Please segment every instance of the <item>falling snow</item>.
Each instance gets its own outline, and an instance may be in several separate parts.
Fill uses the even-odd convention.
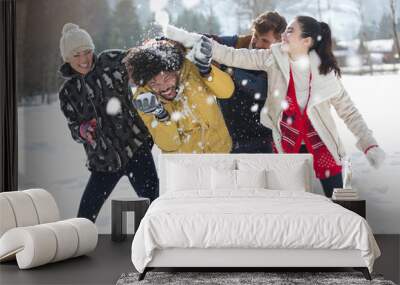
[[[168,0],[150,0],[150,10],[153,12],[159,11],[165,9],[168,3]]]
[[[242,87],[243,86],[246,86],[248,84],[248,80],[247,79],[243,79],[241,82]]]
[[[286,110],[289,106],[288,102],[285,100],[284,99],[281,103],[281,108],[284,110]]]
[[[325,177],[328,178],[331,176],[330,172],[331,171],[327,170],[325,172]]]
[[[176,122],[180,120],[183,116],[182,112],[176,111],[174,111],[171,115],[171,120]]]
[[[257,104],[255,104],[251,106],[251,112],[257,112],[259,108],[259,105]]]
[[[112,115],[112,116],[116,115],[121,112],[121,103],[119,99],[115,97],[114,97],[110,99],[107,104],[106,109],[107,114]]]
[[[254,94],[254,98],[257,100],[259,100],[261,97],[261,93],[258,92]]]
[[[206,100],[207,104],[209,104],[210,105],[215,103],[215,100],[213,96],[208,96]]]
[[[151,123],[151,127],[154,128],[156,128],[158,125],[158,121],[157,120],[153,120]]]
[[[169,16],[167,12],[163,10],[159,10],[155,12],[155,22],[159,24],[163,27],[166,27],[169,23]]]
[[[200,3],[200,0],[182,0],[182,3],[185,8],[188,9],[194,8],[196,6]]]

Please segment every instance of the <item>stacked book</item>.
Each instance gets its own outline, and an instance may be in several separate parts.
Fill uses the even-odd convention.
[[[353,189],[346,189],[338,188],[334,188],[332,199],[337,200],[358,200],[359,198],[357,191]]]

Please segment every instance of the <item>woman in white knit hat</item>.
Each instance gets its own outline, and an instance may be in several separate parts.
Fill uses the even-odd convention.
[[[111,193],[122,176],[126,175],[139,196],[146,197],[153,201],[158,195],[158,179],[151,151],[153,141],[141,119],[131,106],[128,99],[128,79],[125,65],[121,63],[127,51],[123,50],[108,50],[101,52],[98,56],[94,53],[95,47],[91,36],[84,30],[74,24],[68,23],[63,26],[60,49],[64,63],[60,69],[62,76],[66,79],[59,92],[61,108],[67,120],[69,129],[74,140],[83,145],[87,156],[87,167],[92,172],[80,202],[78,217],[86,217],[94,222],[103,204]]]

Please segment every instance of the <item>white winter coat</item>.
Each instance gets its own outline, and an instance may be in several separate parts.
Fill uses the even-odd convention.
[[[333,71],[326,75],[321,75],[318,68],[320,64],[320,59],[315,51],[310,51],[310,62],[312,75],[311,90],[311,95],[307,111],[310,121],[320,137],[325,144],[337,163],[341,163],[341,159],[345,156],[345,150],[342,142],[339,137],[338,132],[331,111],[332,105],[341,119],[343,119],[348,128],[358,139],[356,147],[364,152],[370,145],[377,145],[377,143],[362,117],[344,88],[339,78],[335,75]],[[264,49],[260,50],[252,49],[236,49],[219,44],[213,40],[213,59],[218,62],[225,65],[239,68],[255,70],[265,70],[268,74],[268,96],[264,108],[261,113],[261,123],[272,130],[275,144],[279,152],[282,153],[280,123],[283,111],[282,104],[285,99],[287,92],[289,80],[289,58],[287,53],[282,51],[281,44],[272,45],[270,49]]]

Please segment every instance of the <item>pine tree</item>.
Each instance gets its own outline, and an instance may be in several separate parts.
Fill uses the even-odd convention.
[[[192,10],[184,9],[178,16],[174,23],[176,26],[181,27],[188,30],[188,31],[192,31],[200,33],[215,34],[220,34],[220,25],[218,20],[214,13],[210,13],[207,17],[202,14],[203,13],[195,12]]]
[[[134,46],[139,44],[142,30],[133,0],[120,0],[117,4],[114,12],[112,18],[113,27],[112,30],[111,43],[114,48],[121,48],[126,49]]]

